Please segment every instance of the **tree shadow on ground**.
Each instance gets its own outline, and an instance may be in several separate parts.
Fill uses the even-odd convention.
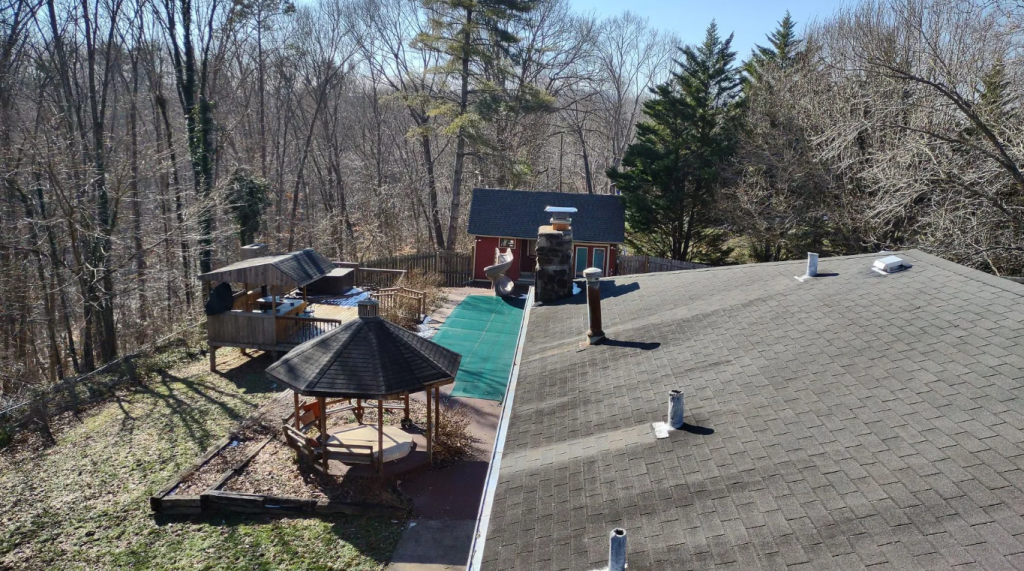
[[[252,409],[248,407],[237,407],[241,394],[254,393],[277,392],[270,388],[271,383],[264,378],[258,380],[248,379],[236,384],[243,388],[242,393],[235,393],[221,389],[201,377],[196,379],[179,377],[166,371],[160,371],[156,380],[137,386],[134,390],[153,399],[153,408],[163,405],[177,420],[167,419],[161,421],[170,429],[179,426],[185,430],[189,439],[201,447],[208,443],[210,434],[206,427],[208,422],[207,409],[198,406],[181,394],[183,390],[193,394],[222,411],[230,420],[238,420],[252,413]],[[149,416],[151,410],[142,416]],[[127,410],[121,409],[127,415]]]

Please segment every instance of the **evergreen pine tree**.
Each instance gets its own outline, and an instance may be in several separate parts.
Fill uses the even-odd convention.
[[[607,174],[621,192],[625,205],[631,245],[648,254],[665,255],[678,260],[694,259],[695,246],[711,244],[712,208],[716,198],[721,173],[734,152],[740,121],[740,78],[731,46],[732,36],[724,40],[719,37],[716,23],[712,22],[707,29],[705,40],[699,45],[680,48],[684,59],[676,62],[679,68],[670,81],[654,89],[655,97],[644,104],[645,120],[637,125],[637,141],[628,147],[622,162],[624,169],[612,168]]]
[[[749,60],[744,64],[744,70],[753,82],[761,81],[763,69],[768,65],[774,65],[784,69],[794,66],[801,58],[803,40],[797,37],[796,30],[796,23],[787,10],[782,20],[778,22],[778,28],[767,36],[769,42],[768,46],[756,45]]]
[[[421,0],[429,15],[429,31],[419,34],[413,42],[414,47],[441,53],[445,58],[445,63],[436,71],[457,80],[459,88],[452,98],[440,98],[434,102],[429,114],[447,116],[451,120],[446,132],[456,137],[455,158],[446,249],[455,250],[459,224],[461,187],[464,161],[467,152],[467,142],[475,137],[482,122],[480,115],[473,108],[473,98],[480,101],[481,95],[490,91],[482,80],[485,69],[504,65],[511,47],[520,41],[510,30],[509,23],[531,11],[535,4],[530,0]]]

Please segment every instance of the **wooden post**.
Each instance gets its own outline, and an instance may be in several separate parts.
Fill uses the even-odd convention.
[[[217,347],[210,344],[209,348],[210,372],[216,372],[216,355]]]
[[[435,392],[435,400],[434,404],[435,408],[435,420],[435,442],[437,437],[439,437],[439,430],[441,417],[440,416],[440,388],[441,387],[437,386],[434,388]]]
[[[303,302],[307,302],[307,290],[306,286],[303,286],[302,289]]]
[[[409,394],[407,391],[404,396],[404,419],[407,423],[410,419],[410,405]]]
[[[299,406],[300,402],[299,396],[297,392],[293,391],[294,403],[294,426],[296,429],[300,429],[300,410]]]
[[[274,288],[272,286],[269,288],[272,301],[272,316],[274,321],[275,339],[275,345],[277,345],[278,341],[276,338],[277,324],[277,313],[276,296],[274,292]],[[277,355],[275,350],[273,353],[273,357],[276,361]]]
[[[359,424],[363,424],[363,418],[364,410],[362,402],[362,399],[357,399],[356,409],[355,409],[354,413],[356,417]]]
[[[432,408],[431,404],[432,388],[428,388],[426,396],[427,412],[427,418],[426,437],[428,456],[428,461],[432,464],[433,455],[432,436],[433,429],[432,416]]]
[[[327,441],[328,437],[327,432],[326,405],[326,397],[318,397],[320,417],[320,433],[323,471],[326,476],[329,472],[327,450]]]
[[[383,399],[381,396],[378,400],[377,414],[378,412],[378,473],[382,478],[384,474],[383,441],[383,427],[384,429],[383,415],[384,411],[383,406]]]

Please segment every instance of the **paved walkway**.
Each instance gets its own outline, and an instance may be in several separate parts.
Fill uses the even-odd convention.
[[[501,404],[490,400],[462,397],[450,397],[454,401],[468,407],[473,415],[469,430],[476,440],[473,452],[469,458],[442,469],[420,472],[399,483],[401,490],[413,500],[413,518],[408,523],[392,556],[388,571],[460,571],[465,569],[472,543],[476,520],[498,423],[501,413]],[[460,301],[467,294],[478,294],[481,290],[464,288],[456,299]],[[441,323],[458,301],[452,300],[438,319]],[[449,398],[452,384],[443,388],[442,393]],[[411,398],[423,400],[424,394],[420,393]]]

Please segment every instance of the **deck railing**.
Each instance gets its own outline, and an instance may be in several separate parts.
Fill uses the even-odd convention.
[[[372,293],[371,295],[380,305],[381,311],[386,311],[397,308],[400,313],[407,312],[416,311],[415,317],[417,320],[425,313],[426,299],[426,292],[403,287],[396,287],[383,289]]]
[[[277,344],[299,344],[324,334],[340,326],[343,322],[337,319],[321,318],[305,316],[277,316],[278,335]]]

